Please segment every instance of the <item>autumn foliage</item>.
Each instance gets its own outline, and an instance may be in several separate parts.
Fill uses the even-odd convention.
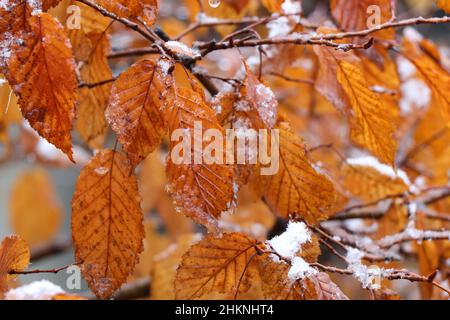
[[[405,5],[389,0],[358,1],[244,0],[222,0],[218,8],[205,0],[1,0],[0,5],[0,121],[1,167],[23,161],[33,164],[17,176],[10,187],[8,210],[12,235],[5,235],[0,247],[0,298],[16,298],[17,275],[65,271],[70,266],[77,266],[90,290],[98,299],[122,298],[126,287],[144,286],[146,290],[135,298],[168,299],[256,299],[321,300],[426,298],[448,300],[450,276],[450,59],[448,47],[418,33],[419,24],[434,29],[450,23],[450,0],[431,1],[427,17],[401,14]],[[64,208],[48,169],[77,170],[70,206],[71,234],[61,234]],[[75,255],[70,265],[43,270],[29,269],[29,262],[72,248]],[[277,170],[265,175],[271,165],[252,149],[250,137],[259,137],[258,146],[266,145]],[[82,291],[44,296],[51,299],[83,299],[89,295]],[[181,137],[195,136],[187,148],[180,149]],[[228,142],[239,143],[241,137],[245,143],[230,151]],[[418,292],[396,286],[399,279]],[[216,162],[205,161],[207,152]]]

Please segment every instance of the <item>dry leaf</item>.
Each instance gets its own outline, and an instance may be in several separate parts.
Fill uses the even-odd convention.
[[[22,271],[27,268],[30,261],[30,252],[27,244],[24,240],[17,236],[9,236],[3,239],[0,248],[0,298],[7,289],[7,283],[9,279],[15,278],[15,275],[8,275],[9,272],[14,271]]]
[[[55,189],[50,177],[47,172],[40,168],[35,168],[24,172],[17,178],[11,192],[10,201],[10,211],[12,228],[14,232],[22,237],[31,246],[38,245],[51,240],[56,234],[60,228],[63,217],[62,209],[55,193]],[[36,228],[37,224],[41,227]]]
[[[235,233],[228,233],[217,239],[212,235],[207,235],[204,239],[193,245],[183,257],[180,265],[178,268],[175,283],[175,290],[177,299],[192,299],[214,291],[221,293],[229,293],[234,294],[245,292],[250,288],[251,282],[256,275],[256,261],[255,257],[257,257],[256,241],[250,239],[243,234]]]
[[[156,64],[150,60],[141,60],[132,66],[117,79],[112,87],[110,100],[106,112],[106,116],[113,130],[117,133],[119,141],[123,144],[124,149],[134,164],[138,163],[158,147],[167,128],[162,112],[168,95],[172,96],[173,84],[173,78],[168,72],[171,63],[165,60],[161,60]]]
[[[195,143],[191,143],[191,155],[186,164],[175,164],[169,157],[166,169],[168,180],[167,190],[174,200],[176,210],[182,212],[195,221],[213,229],[216,225],[216,220],[222,212],[232,208],[234,195],[233,184],[233,167],[225,164],[206,164],[203,160],[196,164],[195,158],[204,155],[196,153],[194,149]],[[180,87],[177,91],[173,102],[169,104],[165,113],[170,133],[177,129],[183,129],[188,131],[191,137],[182,139],[194,140],[194,126],[196,121],[202,124],[202,136],[207,129],[216,129],[223,133],[222,138],[225,132],[217,120],[212,110],[206,105],[201,96],[192,90]],[[181,153],[175,149],[182,142],[171,141],[169,154],[177,156]],[[201,151],[206,149],[210,143],[204,140]],[[187,158],[188,154],[182,156]],[[225,150],[224,145],[221,150]]]
[[[17,94],[23,115],[29,121],[31,126],[42,136],[64,152],[73,161],[72,154],[71,131],[75,108],[77,82],[75,75],[75,65],[70,44],[62,26],[56,19],[45,13],[30,17],[31,33],[25,36],[23,46],[14,41],[11,47],[11,56],[7,61],[7,71],[6,76],[15,93]]]
[[[78,179],[74,196],[72,202],[72,231],[74,243],[76,260],[80,265],[84,277],[87,281],[92,291],[100,298],[108,298],[124,283],[133,270],[138,260],[139,253],[144,249],[142,241],[144,237],[143,218],[137,186],[137,180],[133,173],[132,168],[125,156],[118,152],[110,150],[100,150],[82,171]]]
[[[265,201],[276,214],[287,219],[290,215],[304,219],[309,223],[314,224],[327,218],[331,210],[335,203],[335,197],[333,184],[329,181],[327,177],[316,171],[309,162],[307,158],[304,143],[301,138],[294,134],[287,123],[280,123],[278,128],[280,135],[279,143],[280,145],[280,152],[279,169],[277,175],[269,176],[269,180],[264,197]]]

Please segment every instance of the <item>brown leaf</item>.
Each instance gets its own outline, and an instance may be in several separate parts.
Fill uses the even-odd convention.
[[[165,66],[171,65],[167,60],[161,60],[156,64],[150,60],[141,60],[132,66],[117,79],[112,87],[110,100],[106,112],[106,117],[112,128],[117,133],[119,141],[122,143],[124,149],[134,164],[138,163],[157,148],[161,142],[163,136],[166,132],[167,126],[161,111],[164,108],[167,97],[173,95],[173,79],[171,75],[167,73]]]
[[[24,172],[19,176],[13,185],[9,202],[12,228],[14,232],[22,237],[31,246],[37,245],[51,240],[57,233],[61,225],[63,215],[61,206],[56,196],[54,187],[50,178],[47,172],[39,168],[35,168]]]
[[[448,0],[437,0],[437,6],[443,10],[447,13],[450,13],[450,1]]]
[[[264,295],[266,299],[275,300],[348,300],[337,285],[332,281],[326,273],[322,272],[318,272],[307,277],[293,281],[289,279],[288,274],[291,265],[284,261],[274,261],[269,255],[265,255],[261,260],[260,269]]]
[[[450,73],[437,63],[435,59],[426,52],[421,50],[417,45],[405,38],[403,41],[402,53],[415,67],[432,91],[433,97],[435,100],[435,105],[440,108],[442,114],[447,123],[450,127]]]
[[[97,33],[90,33],[84,39],[90,46],[89,54],[80,71],[80,75],[84,84],[100,84],[91,88],[85,86],[79,90],[80,102],[77,111],[77,115],[76,128],[82,138],[91,148],[98,149],[103,147],[107,131],[107,123],[105,117],[105,110],[108,102],[112,84],[108,82],[113,76],[110,68],[108,64],[107,56],[110,51],[109,37],[107,33],[95,34]]]
[[[122,18],[128,18],[141,19],[149,26],[153,24],[156,19],[157,12],[158,8],[158,4],[157,0],[96,0],[96,1],[100,6]]]
[[[175,295],[174,286],[177,270],[177,268],[181,261],[183,256],[189,248],[192,245],[201,238],[198,234],[187,233],[180,236],[175,244],[168,247],[161,253],[154,257],[154,261],[151,270],[151,299],[160,300],[175,300]]]
[[[26,269],[30,261],[30,252],[27,244],[24,240],[17,236],[13,235],[5,238],[3,240],[0,247],[0,298],[7,289],[7,283],[9,279],[15,278],[15,275],[8,275],[9,272],[14,271],[22,271]]]
[[[246,118],[250,120],[253,128],[257,129],[264,128],[272,129],[275,125],[277,119],[278,103],[271,89],[264,84],[260,82],[250,69],[246,63],[244,63],[246,71],[246,77],[241,92],[242,100],[240,100],[238,104],[235,104],[236,111],[239,111],[245,114]]]
[[[207,235],[204,239],[193,245],[183,257],[180,265],[178,268],[175,283],[176,299],[191,299],[202,296],[212,291],[223,293],[231,293],[235,294],[247,291],[249,289],[257,271],[255,262],[257,254],[256,247],[256,242],[242,234],[236,233],[225,234],[220,238],[216,238],[212,235]]]
[[[185,161],[180,164],[175,164],[169,156],[166,169],[168,180],[167,190],[173,199],[177,210],[199,223],[203,224],[209,228],[215,228],[217,219],[223,211],[229,210],[233,205],[234,196],[233,183],[233,167],[225,164],[208,164],[203,161],[194,161],[199,156],[203,157],[203,152],[196,154],[194,149],[195,143],[191,143],[190,148],[186,148]],[[225,137],[224,131],[217,120],[213,112],[206,104],[200,95],[192,90],[184,88],[178,88],[174,100],[169,104],[165,113],[170,133],[177,129],[183,129],[190,134],[189,138],[183,137],[183,140],[194,140],[194,122],[202,123],[202,136],[207,129],[215,129],[222,133],[222,137]],[[169,155],[178,156],[176,149],[185,142],[171,141]],[[211,144],[204,139],[202,149],[203,151]],[[187,152],[192,153],[189,159]],[[220,146],[225,150],[224,144]]]
[[[391,0],[332,0],[330,4],[331,8],[331,12],[341,28],[347,31],[357,31],[372,28],[376,25],[370,25],[370,17],[374,16],[374,12],[368,10],[370,6],[376,6],[380,11],[380,23],[387,23],[391,18]],[[394,38],[395,31],[391,29],[380,31],[374,34],[376,37],[385,40]]]
[[[72,154],[71,131],[75,108],[77,83],[75,75],[75,65],[72,55],[72,49],[62,26],[56,19],[45,13],[30,17],[31,33],[25,36],[23,46],[15,42],[10,46],[11,56],[7,62],[7,71],[6,76],[14,91],[18,95],[21,108],[23,114],[30,124],[39,134],[64,152],[73,161]]]
[[[335,195],[333,185],[328,178],[315,170],[309,162],[306,154],[304,142],[292,131],[287,123],[280,123],[278,128],[280,137],[279,142],[280,150],[279,169],[277,174],[269,177],[269,182],[265,192],[264,199],[275,214],[287,219],[290,215],[304,219],[309,223],[314,224],[327,218],[335,202]]]
[[[72,202],[72,232],[74,243],[76,260],[80,265],[83,274],[93,292],[100,298],[107,298],[124,283],[133,270],[138,260],[139,253],[143,250],[142,241],[144,237],[143,220],[137,186],[137,180],[133,173],[131,165],[123,154],[110,150],[100,150],[82,171],[78,179],[74,196]]]
[[[362,158],[348,159],[346,164],[341,168],[341,175],[343,179],[343,185],[350,193],[364,201],[371,202],[384,198],[388,196],[400,194],[409,190],[409,182],[407,177],[404,172],[400,171],[396,174],[391,168],[378,162],[375,158],[369,157],[364,157]]]
[[[323,95],[341,111],[347,115],[350,127],[350,136],[353,142],[367,149],[380,159],[382,162],[393,165],[397,146],[397,143],[393,136],[395,132],[398,112],[390,105],[382,101],[379,95],[370,90],[364,75],[364,71],[359,58],[351,53],[336,52],[328,48],[316,47],[314,49],[320,60],[320,68],[316,88]]]
[[[29,20],[31,17],[31,13],[32,9],[29,5],[27,1],[11,0],[5,0],[6,3],[0,7],[0,41],[8,38],[9,36],[17,34],[23,31],[29,31]]]

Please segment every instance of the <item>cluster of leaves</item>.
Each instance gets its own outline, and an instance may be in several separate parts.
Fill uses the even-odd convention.
[[[52,0],[2,0],[0,7],[0,70],[7,82],[1,86],[1,97],[10,110],[0,120],[0,140],[9,148],[8,126],[21,123],[23,151],[45,164],[70,165],[49,143],[63,152],[70,161],[83,165],[72,201],[71,222],[75,261],[92,291],[100,298],[109,298],[132,276],[152,274],[152,298],[216,298],[214,291],[228,298],[242,297],[276,299],[348,299],[328,273],[352,275],[377,297],[394,296],[384,283],[381,289],[366,284],[359,270],[368,268],[359,262],[357,272],[351,260],[338,251],[358,250],[363,260],[380,263],[397,259],[389,249],[406,250],[401,244],[412,241],[416,246],[407,252],[417,256],[422,276],[389,268],[382,277],[391,280],[403,278],[423,282],[422,295],[428,298],[448,294],[448,290],[436,292],[448,278],[449,240],[448,170],[450,166],[450,64],[435,44],[408,28],[401,37],[394,28],[424,23],[450,22],[446,17],[437,20],[421,18],[397,21],[391,0],[361,1],[331,0],[329,12],[319,4],[307,21],[302,15],[300,1],[288,0],[242,1],[224,0],[220,11],[208,6],[206,1],[185,0],[193,15],[191,27],[167,18],[157,28],[158,4],[156,0]],[[177,165],[168,157],[164,168],[160,155],[176,151],[177,142],[167,140],[178,128],[194,133],[194,123],[201,120],[203,133],[212,128],[225,133],[225,129],[279,129],[280,162],[277,174],[262,177],[258,172],[262,164],[244,165],[193,163]],[[15,230],[32,245],[48,240],[58,229],[61,210],[48,177],[41,169],[28,172],[15,183],[10,201]],[[5,238],[0,251],[0,293],[7,290],[8,277],[25,269],[29,260],[28,246],[17,237]],[[304,225],[306,238],[288,257],[266,240],[275,219]],[[319,239],[326,249],[348,264],[347,269],[330,268],[318,262],[320,254]],[[64,13],[70,4],[80,7],[80,29],[70,29],[62,23],[70,18]],[[156,210],[170,235],[162,237],[142,213]],[[367,28],[367,7],[374,4],[381,8],[381,27]],[[127,48],[111,52],[110,35],[127,34]],[[205,27],[215,27],[211,33],[224,37],[221,41],[192,42],[209,36],[201,30]],[[92,158],[72,143],[74,121],[79,143],[95,152]],[[190,221],[206,227],[208,233],[199,240]],[[351,230],[347,221],[356,218],[363,222],[360,230]],[[43,219],[49,223],[38,233],[30,226]],[[113,148],[107,149],[110,127],[117,138]],[[436,3],[444,10],[449,10],[449,0]],[[114,77],[111,67],[126,70]],[[262,11],[272,15],[254,19]],[[317,145],[309,150],[305,140]],[[255,232],[255,225],[262,226],[263,232]],[[35,211],[26,206],[40,204]]]

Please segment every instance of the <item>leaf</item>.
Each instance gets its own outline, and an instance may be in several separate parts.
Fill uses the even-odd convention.
[[[338,70],[338,80],[349,97],[354,117],[350,119],[351,131],[351,137],[353,141],[366,148],[378,157],[383,162],[393,165],[397,144],[393,136],[395,129],[395,122],[389,118],[389,110],[379,97],[367,87],[362,69],[345,61],[342,61]]]
[[[133,270],[138,260],[139,253],[144,249],[142,241],[144,237],[143,220],[137,186],[137,180],[133,173],[131,165],[123,154],[110,150],[100,150],[81,172],[77,182],[72,202],[72,232],[75,250],[76,263],[80,263],[82,273],[92,291],[100,298],[107,298],[124,283]]]
[[[15,278],[15,275],[9,275],[8,273],[12,271],[22,271],[26,269],[30,261],[30,252],[27,243],[22,239],[18,236],[13,235],[5,238],[3,240],[0,247],[0,298],[7,289],[7,283],[9,279]]]
[[[244,61],[244,65],[246,70],[246,77],[241,92],[242,99],[237,107],[235,103],[235,108],[244,113],[247,118],[251,121],[252,127],[256,129],[265,128],[272,129],[276,122],[277,118],[278,104],[274,94],[271,89],[259,81],[257,77],[253,73]]]
[[[389,21],[392,16],[391,0],[332,0],[330,4],[332,16],[336,19],[341,28],[347,31],[357,31],[372,28],[376,26],[374,22],[370,19],[372,16],[376,17],[377,11],[371,11],[371,6],[377,6],[380,14],[380,23],[385,23]],[[393,29],[378,31],[375,35],[376,37],[384,40],[393,39],[395,34]]]
[[[208,164],[203,161],[196,162],[194,157],[203,156],[194,150],[195,143],[191,143],[191,158],[187,158],[188,154],[184,155],[187,161],[180,164],[173,163],[172,156],[168,158],[166,170],[168,179],[167,191],[172,196],[177,211],[182,212],[187,216],[211,229],[215,228],[217,223],[216,219],[220,216],[222,212],[230,209],[233,205],[234,194],[233,185],[233,167],[225,164]],[[200,95],[191,89],[179,88],[176,92],[174,101],[169,103],[165,113],[165,117],[168,124],[170,135],[177,129],[181,129],[190,134],[189,140],[194,140],[194,124],[197,120],[202,126],[202,136],[206,130],[215,129],[224,137],[225,133],[216,118],[213,111],[207,106]],[[183,142],[172,141],[169,150],[169,155],[178,156],[174,148]],[[204,139],[201,152],[210,144]],[[224,144],[221,150],[225,150]]]
[[[268,11],[273,13],[276,12],[280,12],[282,3],[283,3],[283,0],[262,0],[262,4],[265,6]]]
[[[435,100],[436,104],[440,109],[443,116],[446,121],[448,126],[450,126],[450,74],[441,66],[436,61],[433,57],[420,49],[406,38],[403,39],[402,53],[415,67],[432,91],[433,97]]]
[[[187,233],[180,236],[176,243],[168,247],[162,252],[154,257],[154,261],[151,270],[151,299],[160,300],[175,300],[175,295],[174,286],[177,270],[183,255],[188,251],[189,247],[199,240],[202,237],[198,234]]]
[[[438,4],[436,5],[447,13],[450,13],[450,1],[448,0],[437,0],[436,4]]]
[[[202,296],[213,291],[221,293],[231,293],[235,294],[248,291],[257,272],[255,261],[257,255],[256,246],[256,242],[242,234],[236,233],[228,233],[219,238],[209,235],[191,247],[184,255],[177,271],[175,282],[176,299],[191,299]]]
[[[31,9],[26,1],[12,0],[5,0],[5,4],[0,7],[0,40],[8,39],[7,38],[12,35],[15,35],[21,32],[29,29],[29,22],[28,22],[31,17]]]
[[[336,52],[328,48],[320,47],[315,47],[314,49],[319,58],[320,64],[320,68],[316,87],[318,91],[332,103],[342,112],[347,115],[350,127],[350,137],[352,141],[370,151],[383,162],[388,164],[393,165],[397,146],[397,142],[394,138],[396,127],[398,112],[392,105],[383,101],[379,95],[370,90],[364,75],[364,71],[359,58],[351,53]]]
[[[89,54],[80,71],[80,75],[84,84],[102,84],[91,87],[84,87],[79,90],[80,103],[77,109],[77,117],[76,128],[85,142],[92,148],[97,149],[103,146],[107,131],[107,123],[105,117],[105,110],[108,102],[112,84],[108,81],[114,77],[108,64],[107,56],[110,51],[110,46],[107,32],[99,34],[91,33],[86,36],[84,40],[90,44]]]
[[[157,64],[150,60],[141,60],[133,65],[116,80],[112,88],[109,103],[106,112],[106,117],[112,128],[117,133],[118,138],[133,164],[137,164],[160,145],[162,139],[167,130],[167,126],[164,118],[162,112],[168,97],[173,95],[173,77],[167,73],[166,67],[171,64],[168,61],[162,60]]]
[[[100,6],[122,18],[133,18],[138,20],[141,19],[149,26],[155,22],[158,8],[158,1],[156,0],[95,0]]]
[[[275,300],[349,300],[337,285],[332,281],[326,273],[320,272],[310,275],[306,278],[293,281],[289,279],[288,274],[291,267],[287,262],[281,261],[274,261],[268,254],[261,259],[260,270],[264,295],[266,299]]]
[[[346,164],[342,167],[341,172],[344,187],[352,194],[357,197],[366,202],[372,202],[384,198],[388,196],[400,194],[409,190],[409,180],[405,173],[400,170],[396,172],[388,166],[380,163],[374,157],[363,157],[357,158],[347,159]]]
[[[269,176],[269,181],[265,192],[264,199],[274,213],[284,218],[288,218],[290,215],[304,219],[310,224],[314,224],[328,217],[335,202],[335,194],[333,184],[329,181],[327,177],[316,171],[309,162],[306,153],[304,143],[301,138],[294,134],[287,123],[280,123],[278,127],[279,131],[279,146],[280,150],[279,169],[276,175]]]
[[[39,168],[24,171],[17,179],[12,188],[9,205],[10,207],[10,217],[13,231],[21,236],[31,246],[37,245],[49,241],[54,237],[60,228],[63,217],[62,208],[56,196],[54,187],[50,178],[47,172]]]
[[[43,137],[60,149],[73,161],[71,139],[71,130],[77,96],[77,81],[75,75],[75,65],[72,55],[72,49],[61,24],[53,17],[45,13],[30,17],[31,33],[25,36],[23,46],[15,42],[10,46],[11,56],[7,61],[7,71],[6,76],[15,93],[17,94],[23,115],[34,129]]]
[[[99,33],[104,33],[110,23],[110,18],[104,16],[96,10],[78,1],[74,3],[80,8],[81,27],[80,31],[83,31],[86,35],[92,32]]]

